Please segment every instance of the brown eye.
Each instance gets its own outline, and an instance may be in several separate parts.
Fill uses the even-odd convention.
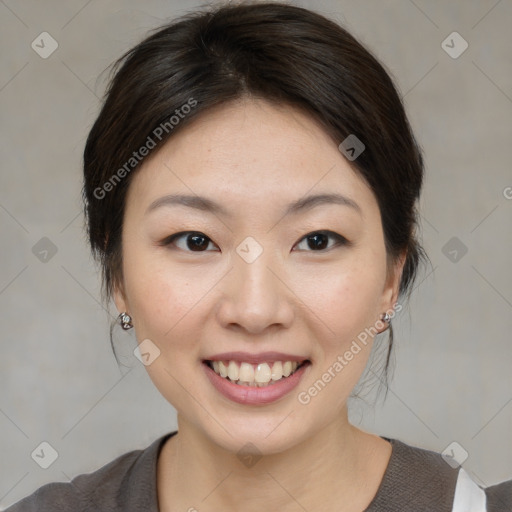
[[[326,250],[326,248],[330,249],[330,248],[343,245],[349,245],[349,241],[342,236],[334,232],[326,230],[323,230],[310,233],[303,237],[298,245],[298,246],[305,241],[308,248],[314,252],[318,252]],[[336,241],[330,247],[328,244],[329,239]]]
[[[164,240],[162,245],[166,246],[173,245],[185,251],[192,252],[205,252],[210,243],[214,244],[207,236],[200,232],[188,231],[174,234]],[[177,241],[185,240],[185,243],[180,246]]]

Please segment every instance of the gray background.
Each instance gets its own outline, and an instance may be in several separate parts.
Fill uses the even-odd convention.
[[[45,483],[95,470],[126,451],[144,447],[164,433],[176,428],[175,412],[154,387],[140,362],[130,353],[136,343],[133,333],[116,332],[117,345],[124,347],[126,367],[118,368],[108,340],[109,315],[99,303],[99,278],[84,240],[80,198],[82,153],[86,135],[97,114],[105,83],[104,69],[154,27],[201,4],[193,1],[54,1],[0,0],[0,107],[2,112],[0,214],[2,257],[0,271],[1,352],[0,365],[0,511]],[[425,151],[427,174],[422,204],[422,239],[433,265],[420,275],[410,306],[394,320],[397,335],[396,370],[386,402],[354,401],[350,419],[364,429],[441,452],[455,440],[470,454],[462,465],[482,486],[512,478],[512,279],[511,264],[512,162],[512,0],[458,1],[387,0],[363,1],[325,0],[294,2],[327,14],[342,23],[374,51],[394,76],[404,98],[411,122]],[[30,456],[43,440],[49,442],[60,455],[48,469],[42,469]],[[58,49],[45,60],[30,45],[45,30],[58,42]],[[470,44],[458,58],[451,58],[441,45],[454,30]],[[35,256],[50,239],[58,252]],[[448,42],[454,52],[460,49],[460,41]]]

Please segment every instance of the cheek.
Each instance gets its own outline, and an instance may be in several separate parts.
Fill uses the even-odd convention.
[[[141,274],[136,279],[132,280],[131,303],[138,323],[137,327],[138,335],[146,337],[154,337],[162,343],[173,336],[175,332],[181,328],[184,321],[201,296],[199,289],[183,277],[161,273]]]
[[[362,257],[357,263],[347,264],[333,272],[310,279],[304,290],[311,290],[304,301],[315,314],[309,316],[322,320],[311,329],[317,343],[315,353],[318,365],[308,382],[305,382],[298,397],[300,404],[312,403],[318,412],[327,409],[337,410],[344,406],[349,396],[362,374],[370,356],[372,345],[371,327],[375,325],[380,295],[384,281],[381,266],[373,264]]]
[[[155,258],[155,254],[127,243],[123,265],[124,276],[127,294],[130,300],[130,308],[136,322],[137,336],[140,340],[147,338],[161,340],[186,313],[194,299],[193,294],[194,290],[186,276],[172,268],[166,260],[164,251]]]
[[[384,277],[381,266],[362,258],[353,258],[353,259],[320,274],[310,275],[304,275],[301,281],[302,299],[316,314],[330,334],[329,339],[334,339],[338,342],[347,341],[349,336],[355,336],[378,319],[376,316],[384,282]]]
[[[198,352],[200,347],[194,342],[200,338],[203,323],[196,316],[201,314],[201,305],[210,286],[197,276],[193,278],[189,275],[178,271],[170,265],[161,265],[153,258],[151,264],[139,262],[136,272],[124,276],[130,285],[130,302],[136,321],[136,333],[138,341],[149,339],[158,347],[160,353],[153,363],[144,367],[153,383],[167,401],[179,410],[187,410],[189,397],[181,386],[190,386],[190,361],[199,357]]]

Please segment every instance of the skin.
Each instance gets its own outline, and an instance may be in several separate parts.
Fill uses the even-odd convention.
[[[361,511],[371,502],[382,480],[391,452],[391,445],[383,439],[352,426],[348,421],[347,400],[364,369],[374,340],[370,340],[338,374],[306,405],[298,402],[297,393],[308,389],[350,346],[359,333],[372,326],[396,303],[403,258],[388,268],[379,208],[375,196],[321,127],[308,116],[288,106],[278,106],[259,99],[245,99],[223,105],[202,115],[147,157],[133,178],[128,191],[123,230],[123,277],[113,294],[117,309],[131,314],[138,342],[149,338],[161,353],[146,369],[159,391],[178,411],[178,433],[165,444],[158,460],[157,483],[160,510],[239,511]],[[200,362],[209,356],[231,350],[258,352],[275,350],[303,356],[312,362],[298,388],[274,403],[263,405],[238,404],[222,396],[207,379]],[[228,208],[232,218],[182,206],[162,207],[144,215],[152,201],[172,192],[205,196]],[[345,194],[358,204],[361,212],[344,205],[330,204],[283,216],[285,206],[303,196],[324,192]],[[159,243],[180,231],[199,231],[206,236],[202,250],[190,250],[186,234],[167,247]],[[304,237],[319,230],[329,230],[344,236],[351,245],[336,245],[336,239],[325,238],[326,248],[318,249]],[[264,251],[252,264],[241,258],[235,249],[248,236],[252,236]],[[236,453],[250,441],[263,457],[252,467],[245,467]]]

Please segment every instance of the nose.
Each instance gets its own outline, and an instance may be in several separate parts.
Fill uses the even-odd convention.
[[[284,270],[266,255],[271,251],[265,251],[254,261],[249,263],[235,253],[233,267],[223,280],[222,294],[217,309],[218,320],[223,327],[242,330],[252,334],[260,334],[268,330],[290,327],[294,314],[293,299],[294,295],[288,285]]]

